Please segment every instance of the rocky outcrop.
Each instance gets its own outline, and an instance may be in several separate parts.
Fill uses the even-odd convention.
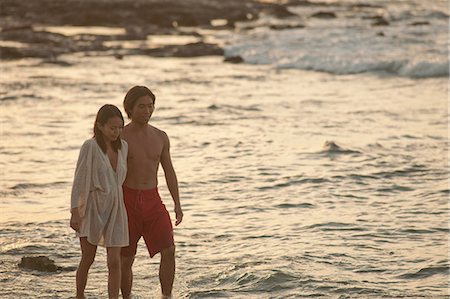
[[[242,63],[244,61],[242,57],[240,56],[232,56],[228,57],[225,57],[224,62],[235,63]]]
[[[313,14],[312,13],[311,17],[316,18],[327,19],[331,19],[336,18],[336,14],[333,12],[318,12]]]
[[[184,45],[170,45],[158,48],[142,50],[137,52],[148,55],[158,57],[191,57],[206,56],[223,55],[224,51],[218,45],[201,42],[191,43]]]
[[[67,267],[57,266],[54,261],[46,256],[24,256],[26,257],[22,257],[21,261],[18,265],[21,269],[28,270],[33,270],[43,272],[50,272],[71,271],[75,271],[77,267]]]
[[[34,257],[22,257],[21,261],[18,266],[24,269],[35,270],[43,272],[57,272],[57,271],[62,269],[62,267],[57,267],[59,266],[55,265],[54,261],[45,256],[38,256]]]
[[[2,7],[0,15],[4,20],[1,22],[7,22],[5,18],[16,17],[26,17],[27,21],[32,24],[63,25],[88,26],[139,26],[151,24],[161,27],[186,26],[199,26],[210,25],[211,20],[218,19],[224,19],[231,20],[230,25],[237,21],[243,21],[247,19],[249,14],[257,17],[259,11],[267,9],[279,14],[288,14],[287,10],[282,6],[250,0],[229,0],[225,1],[217,0],[116,0],[38,0],[28,1],[2,0]]]
[[[0,59],[5,60],[29,57],[42,58],[46,61],[58,62],[58,55],[79,52],[102,52],[122,60],[128,55],[141,54],[162,57],[190,57],[210,55],[223,55],[223,50],[217,45],[201,42],[182,45],[163,45],[157,48],[147,47],[142,43],[131,49],[121,45],[121,41],[147,40],[151,35],[201,35],[195,32],[196,28],[186,29],[190,26],[211,29],[234,29],[236,22],[254,21],[262,14],[269,14],[280,19],[299,18],[288,9],[288,5],[317,5],[318,3],[305,0],[287,0],[279,4],[270,1],[252,0],[94,0],[36,0],[28,1],[2,0],[0,15],[1,40],[5,42],[0,46]],[[113,35],[87,34],[64,35],[52,32],[47,26],[97,26],[123,28],[125,33]],[[273,25],[269,28],[275,30],[301,28],[303,25],[287,23],[287,25]],[[334,13],[322,13],[313,17],[326,18],[335,18]],[[215,26],[218,20],[222,22],[222,26]]]

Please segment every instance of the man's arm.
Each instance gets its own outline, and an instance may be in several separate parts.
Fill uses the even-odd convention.
[[[179,198],[178,182],[176,174],[174,169],[172,163],[170,155],[170,142],[168,137],[166,133],[162,132],[163,141],[164,143],[160,161],[164,171],[167,185],[173,199],[175,207],[176,221],[175,226],[179,225],[182,221],[183,217],[183,214]]]

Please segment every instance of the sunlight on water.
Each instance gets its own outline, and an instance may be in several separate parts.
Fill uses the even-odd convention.
[[[49,32],[62,34],[68,36],[84,34],[107,35],[121,35],[126,33],[125,29],[119,27],[115,28],[113,27],[91,26],[34,26],[34,30],[40,30]]]
[[[295,70],[275,70],[268,66],[226,65],[217,57],[190,59],[160,59],[137,56],[119,60],[109,57],[89,57],[70,55],[62,58],[72,66],[64,67],[38,63],[33,60],[2,64],[2,69],[12,76],[2,76],[2,143],[1,217],[2,239],[0,246],[4,255],[5,277],[2,283],[14,286],[13,296],[26,297],[35,294],[52,297],[54,288],[62,290],[57,296],[73,296],[74,270],[46,276],[46,283],[38,284],[33,291],[25,287],[40,280],[41,276],[21,271],[16,265],[22,256],[33,254],[51,256],[60,266],[75,267],[79,258],[79,250],[67,225],[70,190],[79,147],[90,136],[96,111],[105,102],[121,106],[125,91],[134,84],[150,85],[156,95],[156,109],[151,123],[167,132],[171,139],[172,157],[179,179],[185,218],[183,224],[175,229],[178,261],[176,298],[228,297],[233,298],[285,298],[322,294],[335,299],[345,293],[364,298],[442,296],[446,293],[448,276],[447,171],[443,162],[447,156],[447,81],[443,78],[421,80],[377,75],[353,75],[339,76]],[[135,293],[141,299],[158,293],[158,258],[150,260],[141,241],[135,263]],[[106,283],[105,252],[101,248],[91,274],[87,294],[94,297],[105,297]],[[163,176],[160,172],[160,192],[170,212],[174,210]]]

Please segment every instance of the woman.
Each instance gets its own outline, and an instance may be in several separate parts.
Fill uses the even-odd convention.
[[[81,148],[76,168],[71,197],[71,215],[70,226],[76,231],[80,241],[82,256],[76,275],[77,298],[84,298],[84,292],[87,280],[88,271],[94,260],[98,244],[107,248],[108,281],[108,292],[109,298],[118,298],[121,277],[120,266],[120,248],[129,245],[127,216],[123,200],[122,184],[126,176],[128,146],[126,142],[119,137],[125,121],[120,111],[116,106],[107,104],[101,107],[97,115],[94,126],[94,137],[85,141]]]

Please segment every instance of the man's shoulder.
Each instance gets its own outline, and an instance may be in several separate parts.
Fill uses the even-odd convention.
[[[169,138],[166,132],[162,130],[155,127],[153,127],[155,131],[155,133],[158,137],[158,139],[160,139],[163,144],[166,144],[169,140]]]
[[[159,135],[163,136],[167,136],[167,134],[162,130],[154,126],[150,125],[149,124],[149,128],[154,132]]]

